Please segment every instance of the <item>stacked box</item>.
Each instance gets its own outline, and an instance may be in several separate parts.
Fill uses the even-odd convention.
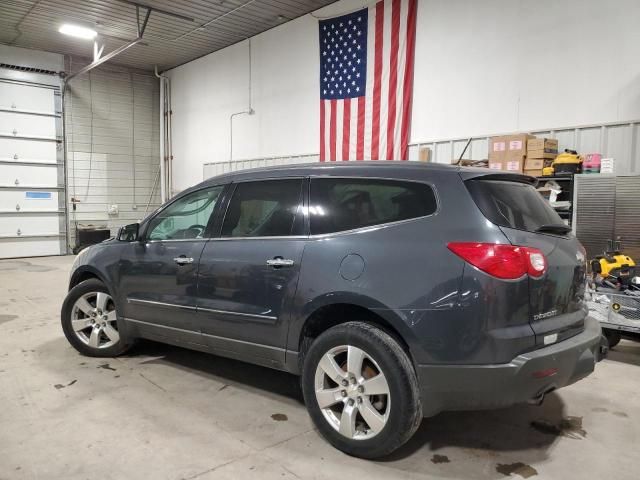
[[[607,173],[611,174],[615,173],[615,160],[612,158],[602,158],[601,160],[600,169],[600,173]]]
[[[517,134],[511,135],[491,137],[489,147],[489,168],[499,170],[518,172],[524,171],[526,157],[527,145],[528,140],[536,138],[528,134]]]
[[[542,176],[542,169],[551,165],[553,161],[557,156],[558,152],[558,139],[542,138],[535,138],[529,140],[527,144],[527,158],[524,170],[525,174],[533,176]]]

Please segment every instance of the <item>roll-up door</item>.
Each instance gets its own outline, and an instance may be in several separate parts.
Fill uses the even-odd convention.
[[[0,258],[58,255],[66,253],[66,245],[64,195],[64,166],[62,142],[62,108],[59,84],[54,86],[2,78],[0,71]]]

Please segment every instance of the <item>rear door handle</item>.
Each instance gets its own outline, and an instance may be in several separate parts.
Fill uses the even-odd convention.
[[[192,264],[194,261],[194,259],[190,257],[182,256],[178,256],[180,257],[176,257],[173,259],[176,264],[181,265]]]
[[[275,258],[267,260],[266,263],[269,266],[277,268],[282,267],[290,267],[294,265],[294,261],[290,259],[285,259],[281,257],[275,257]]]

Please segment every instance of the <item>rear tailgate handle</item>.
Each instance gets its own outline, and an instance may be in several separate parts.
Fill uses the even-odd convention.
[[[190,257],[182,256],[178,256],[180,257],[176,257],[173,259],[176,264],[181,265],[192,264],[194,261],[194,259]]]
[[[284,267],[290,267],[294,265],[294,261],[290,259],[285,259],[281,257],[275,257],[275,258],[267,260],[266,263],[267,265],[275,268]]]

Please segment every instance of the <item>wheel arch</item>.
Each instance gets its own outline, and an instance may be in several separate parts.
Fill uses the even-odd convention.
[[[101,274],[94,268],[89,265],[84,265],[75,270],[70,278],[69,285],[68,289],[70,290],[82,282],[93,278],[98,279],[106,285],[107,283]]]
[[[294,363],[286,362],[297,371],[301,371],[301,367],[306,352],[312,341],[329,328],[355,320],[365,322],[376,326],[390,335],[402,346],[415,366],[416,362],[412,354],[412,349],[415,344],[415,337],[400,313],[383,305],[378,301],[365,296],[355,296],[351,293],[344,295],[334,293],[323,297],[308,305],[293,329],[289,344],[291,350],[295,349],[298,353],[292,352],[297,359]]]

